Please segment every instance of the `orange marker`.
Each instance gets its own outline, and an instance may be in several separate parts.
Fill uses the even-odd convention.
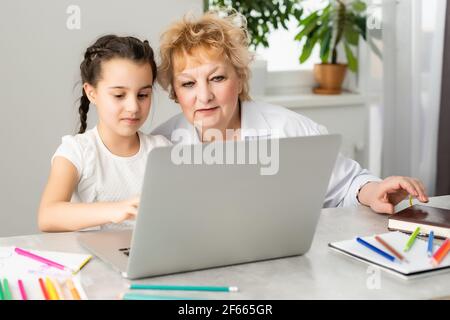
[[[431,260],[431,264],[435,267],[437,267],[445,257],[448,253],[450,250],[450,240],[448,237],[441,246],[436,252],[433,256]]]
[[[78,292],[71,279],[67,279],[66,283],[68,288],[72,295],[74,300],[81,300],[80,296]]]

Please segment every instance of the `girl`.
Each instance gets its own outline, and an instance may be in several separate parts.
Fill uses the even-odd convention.
[[[79,110],[81,126],[78,134],[74,136],[63,136],[61,144],[53,156],[48,182],[43,193],[39,209],[38,222],[40,230],[49,232],[66,231],[73,231],[96,226],[128,226],[133,224],[129,220],[135,218],[139,202],[138,194],[141,189],[148,154],[153,148],[170,144],[164,137],[146,135],[137,130],[144,124],[150,110],[153,84],[157,74],[153,51],[148,42],[131,37],[119,37],[112,34],[100,38],[86,50],[83,61],[80,66],[83,86]],[[86,131],[87,119],[90,103],[96,106],[98,117],[97,125],[92,129]]]

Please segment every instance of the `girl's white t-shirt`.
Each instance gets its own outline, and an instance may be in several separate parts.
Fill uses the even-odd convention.
[[[67,159],[77,168],[78,174],[78,184],[72,196],[71,202],[81,202],[85,203],[100,202],[111,202],[125,200],[140,194],[142,186],[148,154],[153,148],[170,145],[172,143],[161,135],[147,135],[139,131],[140,146],[139,150],[135,155],[128,157],[123,157],[115,155],[109,151],[102,141],[96,126],[82,134],[64,136],[60,145],[53,156],[51,162],[57,156],[61,156]],[[102,228],[121,228],[133,226],[134,221],[125,221],[124,223],[118,224],[110,224],[102,226]]]

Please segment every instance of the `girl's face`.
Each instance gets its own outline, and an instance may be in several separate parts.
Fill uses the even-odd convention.
[[[101,68],[101,76],[96,87],[86,83],[84,85],[85,91],[89,99],[97,108],[98,117],[100,126],[120,136],[127,137],[135,135],[138,130],[144,123],[148,116],[151,107],[152,81],[153,78],[150,64],[146,63],[139,64],[127,59],[115,58],[102,63]]]
[[[216,57],[212,58],[202,54],[194,56],[184,56],[184,66],[178,68],[176,63],[174,67],[174,73],[173,88],[177,99],[187,120],[197,127],[201,127],[203,130],[213,128],[223,131],[226,129],[240,129],[240,113],[238,105],[238,97],[241,90],[241,82],[233,66],[226,60],[221,57]]]

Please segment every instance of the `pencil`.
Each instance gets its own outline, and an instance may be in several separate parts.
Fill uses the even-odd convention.
[[[22,300],[28,300],[27,296],[22,280],[18,280],[18,284],[19,288],[22,298]]]
[[[9,286],[8,280],[6,278],[3,280],[4,294],[4,299],[7,300],[12,300],[12,296]]]
[[[44,300],[49,300],[49,296],[43,281],[42,278],[39,278],[38,280],[44,297],[46,299]]]
[[[53,284],[53,283],[49,277],[46,277],[45,283],[47,290],[49,294],[50,300],[59,300],[59,297]]]
[[[380,237],[378,235],[374,238],[380,243],[393,254],[401,261],[409,262],[408,261],[408,260],[396,250],[384,240]]]
[[[75,286],[74,285],[73,281],[71,279],[67,279],[66,284],[68,288],[71,293],[74,300],[81,300],[80,296]]]
[[[133,284],[128,288],[132,289],[155,290],[171,290],[194,291],[212,291],[219,292],[217,291],[228,292],[234,292],[238,291],[238,287],[233,287],[211,286],[193,286],[171,285],[158,285],[138,284]]]
[[[450,250],[450,240],[448,237],[441,246],[432,257],[431,262],[434,267],[437,267],[445,257],[448,253]]]

